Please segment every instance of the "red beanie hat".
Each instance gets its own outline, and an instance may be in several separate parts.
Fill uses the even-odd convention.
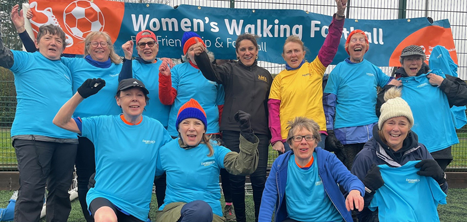
[[[136,44],[138,44],[138,42],[139,42],[141,38],[152,38],[157,44],[157,38],[153,32],[149,30],[145,30],[141,31],[137,34],[136,39]]]
[[[199,43],[200,42],[206,47],[205,43],[204,42],[199,35],[194,32],[185,32],[182,38],[181,45],[182,43],[183,53],[185,56],[188,50],[191,45],[196,44],[196,40],[197,38]]]
[[[352,31],[349,35],[346,41],[345,45],[345,49],[348,54],[350,54],[348,50],[348,46],[352,36],[357,33],[364,35],[365,39],[365,41],[367,44],[367,48],[365,52],[366,53],[369,49],[369,43],[366,33],[361,30],[357,29],[357,30]]]

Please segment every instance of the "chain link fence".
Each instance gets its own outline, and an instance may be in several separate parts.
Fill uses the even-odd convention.
[[[390,19],[424,17],[430,17],[434,20],[449,19],[457,52],[460,78],[467,79],[467,36],[467,5],[467,1],[449,0],[442,1],[432,0],[381,0],[377,1],[357,0],[348,0],[347,19]],[[173,7],[184,4],[196,5],[203,7],[265,9],[298,9],[326,15],[332,15],[336,12],[335,0],[291,0],[287,1],[279,0],[118,0],[120,1],[138,3],[158,3],[167,4]],[[14,117],[16,102],[13,76],[9,70],[0,68],[0,170],[16,170],[16,156],[12,147],[9,133]],[[0,28],[4,44],[11,49],[21,50],[21,44],[13,26],[10,21],[10,12],[13,5],[20,4],[25,1],[13,0],[0,0]],[[458,134],[460,143],[453,147],[454,162],[450,165],[449,170],[467,170],[467,129],[459,129]],[[260,61],[259,65],[269,70],[272,74],[276,74],[285,68],[285,64],[274,64]],[[269,163],[270,165],[277,155],[276,151],[270,151]],[[380,67],[389,76],[392,72],[394,67]],[[325,73],[330,73],[335,66],[329,66]]]

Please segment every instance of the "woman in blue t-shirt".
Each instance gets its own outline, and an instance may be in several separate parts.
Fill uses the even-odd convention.
[[[160,175],[165,172],[167,176],[167,188],[164,203],[157,213],[157,221],[210,221],[218,222],[225,221],[220,203],[221,193],[219,185],[219,175],[220,169],[225,169],[230,173],[236,175],[246,175],[255,171],[258,164],[258,153],[257,148],[259,141],[252,131],[249,114],[239,110],[234,117],[240,126],[240,153],[235,152],[208,139],[206,132],[208,128],[206,112],[195,99],[191,99],[178,110],[176,122],[176,128],[180,137],[168,143],[160,149],[157,162],[156,175]]]
[[[364,146],[361,152],[358,153],[352,167],[351,172],[359,178],[365,184],[365,207],[359,215],[359,221],[369,222],[378,221],[378,211],[371,212],[368,207],[376,191],[384,185],[384,182],[379,169],[376,165],[387,165],[394,168],[404,166],[408,161],[423,160],[414,166],[421,169],[416,174],[432,177],[439,183],[442,190],[447,192],[447,184],[445,181],[444,172],[430,154],[423,144],[419,143],[417,134],[411,130],[414,123],[414,117],[408,103],[400,97],[400,89],[392,88],[386,92],[385,97],[387,100],[381,107],[381,113],[378,123],[373,129],[373,136]],[[412,196],[407,196],[407,199],[412,199]],[[425,195],[431,195],[430,192]]]
[[[142,115],[147,103],[149,92],[141,81],[131,78],[120,81],[115,98],[117,104],[122,108],[122,115],[106,115],[82,118],[78,117],[72,118],[73,113],[80,103],[88,97],[97,93],[107,83],[101,79],[88,79],[78,89],[74,96],[64,104],[53,120],[54,124],[67,130],[78,133],[88,138],[95,145],[96,171],[94,187],[89,190],[86,198],[89,211],[96,222],[111,218],[120,221],[146,221],[149,211],[158,150],[162,146],[172,140],[169,134],[160,122],[152,118]]]

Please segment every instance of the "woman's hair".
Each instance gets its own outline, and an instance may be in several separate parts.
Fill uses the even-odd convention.
[[[321,139],[319,131],[320,130],[319,126],[314,120],[304,117],[297,117],[293,120],[288,122],[288,126],[287,128],[289,129],[288,134],[287,141],[290,145],[292,140],[292,139],[296,130],[305,129],[311,132],[317,143],[320,142]]]
[[[116,64],[120,64],[122,60],[115,52],[115,50],[111,39],[108,33],[99,31],[94,31],[89,34],[86,37],[84,41],[85,43],[85,48],[84,57],[90,54],[88,53],[91,43],[91,41],[95,38],[102,36],[106,39],[107,45],[108,49],[109,47],[110,52],[109,56],[112,63]]]
[[[53,35],[57,35],[62,41],[63,49],[65,49],[66,45],[66,37],[64,31],[58,26],[52,25],[54,24],[50,24],[48,25],[44,25],[39,28],[39,31],[37,37],[37,45],[40,41],[40,40],[43,36],[48,34]]]
[[[284,53],[284,48],[287,43],[292,42],[296,43],[300,45],[301,45],[303,51],[307,51],[307,49],[304,45],[303,41],[301,41],[301,40],[298,36],[294,35],[292,35],[288,37],[285,42],[283,48],[283,55]]]
[[[258,44],[256,38],[253,34],[246,33],[239,35],[236,40],[235,44],[236,50],[237,53],[240,46],[241,41],[246,40],[248,40],[252,42],[256,49],[257,51],[258,49]]]

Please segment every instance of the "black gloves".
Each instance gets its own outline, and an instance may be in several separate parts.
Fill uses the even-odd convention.
[[[81,97],[86,98],[97,93],[97,92],[105,86],[105,82],[103,79],[99,78],[94,78],[92,79],[87,79],[77,90]]]
[[[235,115],[234,117],[237,122],[239,125],[240,131],[242,136],[249,141],[253,143],[256,143],[257,141],[252,129],[250,119],[251,115],[241,110],[239,110]]]
[[[88,189],[90,189],[94,187],[96,182],[95,179],[95,173],[94,173],[90,176],[88,184]]]
[[[335,152],[340,150],[344,147],[343,146],[339,140],[336,137],[333,130],[328,130],[327,132],[328,134],[325,141],[325,145],[324,149],[331,152]]]
[[[419,175],[424,176],[431,177],[436,180],[438,184],[442,184],[446,181],[444,172],[435,160],[431,159],[425,159],[416,164],[415,167],[421,169],[416,173]]]
[[[362,181],[366,188],[368,188],[369,189],[365,189],[367,193],[371,193],[375,191],[384,185],[384,181],[382,178],[379,167],[374,164],[373,164],[369,171],[367,173],[365,177]]]

